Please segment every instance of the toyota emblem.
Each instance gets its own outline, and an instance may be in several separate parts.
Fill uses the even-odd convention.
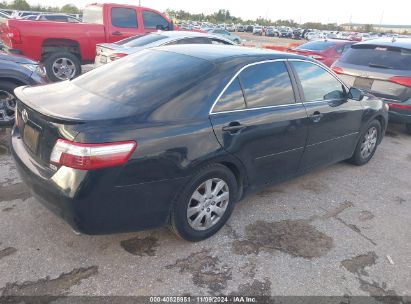
[[[24,109],[23,108],[22,112],[21,116],[22,114],[22,118],[25,124],[26,122],[27,124],[28,118],[28,114],[26,110]]]

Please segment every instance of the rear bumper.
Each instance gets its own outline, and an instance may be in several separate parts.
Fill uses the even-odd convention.
[[[62,167],[55,172],[38,164],[26,149],[17,132],[13,129],[12,140],[12,153],[19,173],[23,181],[30,189],[36,199],[54,213],[65,220],[76,230],[86,234],[102,234],[135,231],[155,228],[167,224],[172,202],[178,192],[189,178],[166,180],[127,186],[116,186],[116,178],[121,168],[111,168],[95,171],[85,171]]]

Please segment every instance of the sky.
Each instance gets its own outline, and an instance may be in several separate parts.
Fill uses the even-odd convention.
[[[274,20],[281,19],[292,19],[299,23],[311,22],[334,23],[362,23],[383,24],[411,25],[411,0],[338,0],[293,0],[289,1],[279,0],[275,1],[263,0],[243,1],[245,0],[210,0],[206,1],[198,0],[140,0],[142,5],[161,11],[165,11],[168,8],[176,10],[184,10],[193,13],[200,13],[209,14],[217,11],[220,9],[228,9],[232,15],[244,19],[254,19],[261,17]],[[139,0],[29,0],[25,0],[31,4],[40,4],[46,6],[62,6],[68,3],[72,3],[81,8],[90,3],[101,2],[106,2],[130,4],[138,5]]]

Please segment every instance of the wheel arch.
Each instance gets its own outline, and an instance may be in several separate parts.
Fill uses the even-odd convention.
[[[57,38],[52,38],[48,39],[45,39],[42,44],[42,46],[41,57],[43,62],[47,56],[52,53],[54,53],[60,51],[65,51],[73,54],[78,57],[78,58],[81,62],[81,55],[80,46],[79,42],[75,41],[76,40]]]

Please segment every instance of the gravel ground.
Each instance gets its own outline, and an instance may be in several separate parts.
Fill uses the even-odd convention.
[[[200,243],[189,243],[178,238],[166,228],[142,232],[101,236],[76,235],[66,223],[46,209],[32,197],[18,176],[7,146],[8,134],[0,130],[0,295],[217,295],[221,294],[274,295],[332,295],[347,296],[364,295],[376,297],[386,295],[411,296],[411,139],[402,126],[390,126],[388,133],[372,161],[366,166],[358,167],[340,163],[268,189],[239,202],[228,224],[214,237]]]

